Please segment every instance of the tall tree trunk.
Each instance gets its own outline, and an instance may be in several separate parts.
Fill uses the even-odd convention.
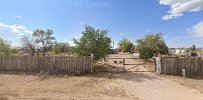
[[[39,56],[40,49],[37,49],[36,54],[37,52],[37,56]]]
[[[35,48],[34,47],[31,51],[31,56],[34,56],[35,52]]]
[[[43,56],[45,56],[45,51],[43,51]]]
[[[45,56],[46,48],[44,46],[43,51],[43,56]]]
[[[31,52],[31,56],[34,56],[34,52]]]

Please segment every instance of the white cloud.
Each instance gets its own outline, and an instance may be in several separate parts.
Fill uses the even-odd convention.
[[[194,36],[198,38],[203,38],[203,21],[200,22],[192,27],[192,28],[188,30],[192,33],[193,33]]]
[[[70,45],[71,46],[75,46],[76,45],[73,40],[69,40],[68,42]]]
[[[170,36],[165,36],[162,38],[166,39]]]
[[[121,36],[122,36],[126,35],[123,33],[118,34]]]
[[[66,41],[68,41],[68,42],[71,46],[75,46],[76,45],[73,40],[74,39],[79,40],[82,36],[83,35],[79,32],[74,32],[76,33],[70,33],[72,34],[68,36],[71,36],[67,38]]]
[[[146,32],[151,32],[151,30],[146,30]]]
[[[198,12],[202,10],[203,8],[203,0],[160,0],[160,4],[163,5],[165,5],[170,6],[170,10],[168,11],[168,15],[165,15],[161,18],[164,20],[168,20],[176,18],[178,18],[184,15],[184,13],[189,12]]]
[[[17,17],[18,18],[22,18],[19,14]]]
[[[12,25],[6,24],[0,22],[0,37],[5,39],[6,40],[11,42],[12,44],[12,46],[16,46],[18,44],[19,47],[20,43],[20,38],[23,36],[21,35],[32,34],[32,31],[29,30],[24,27],[26,26],[18,25],[14,25],[16,24]]]
[[[82,21],[79,23],[83,25],[85,23]]]

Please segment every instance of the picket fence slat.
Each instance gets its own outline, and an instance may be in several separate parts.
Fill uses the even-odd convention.
[[[88,73],[92,72],[93,58],[91,57],[34,57],[36,56],[30,57],[23,57],[17,56],[13,57],[5,56],[0,56],[0,71],[20,71],[31,72],[33,71],[38,72],[44,70],[46,71],[52,67],[58,68],[59,72],[70,73]]]
[[[203,60],[200,58],[194,57],[186,58],[170,57],[161,57],[161,73],[164,74],[177,75],[181,75],[182,69],[185,69],[186,71],[186,75],[201,74],[203,74]]]

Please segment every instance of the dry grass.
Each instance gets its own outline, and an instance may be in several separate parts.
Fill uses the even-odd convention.
[[[125,99],[130,98],[126,95],[125,91],[120,83],[116,80],[114,75],[113,74],[103,73],[96,73],[91,75],[77,76],[69,76],[57,77],[51,76],[47,78],[49,79],[42,80],[38,77],[34,75],[17,74],[17,75],[10,73],[9,74],[5,74],[1,72],[0,77],[0,99],[6,99],[4,100],[11,99],[37,99],[41,100],[54,99],[85,99],[117,99]]]

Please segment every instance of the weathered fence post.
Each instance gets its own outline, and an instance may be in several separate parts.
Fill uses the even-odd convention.
[[[159,57],[155,57],[155,62],[156,60],[155,64],[156,62],[155,66],[156,64],[155,69],[156,73],[160,74],[161,72],[161,58]]]
[[[186,77],[186,70],[184,69],[182,69],[182,77]]]
[[[123,59],[123,67],[125,71],[125,59]]]
[[[94,59],[94,54],[91,54],[91,66],[90,64],[91,69],[91,73],[93,73],[93,69]]]

